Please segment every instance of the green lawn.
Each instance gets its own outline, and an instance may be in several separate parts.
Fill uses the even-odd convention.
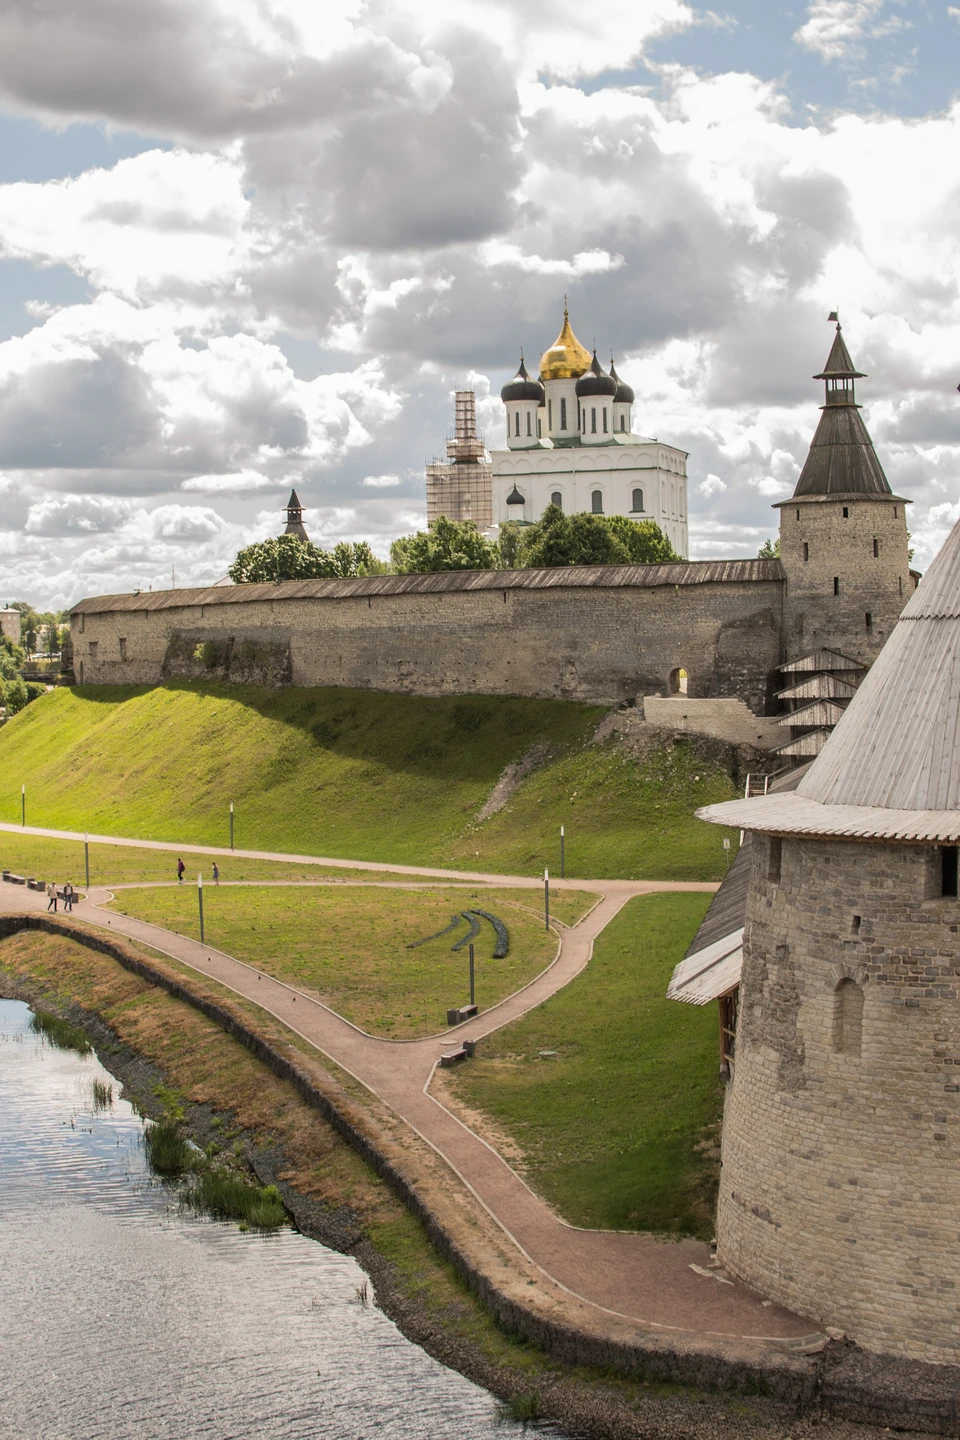
[[[34,702],[0,729],[0,820],[20,821],[20,783],[26,783],[28,823],[142,838],[213,844],[228,843],[228,802],[235,803],[238,847],[527,874],[558,869],[560,824],[567,826],[567,875],[719,880],[724,868],[721,831],[691,818],[695,807],[732,796],[732,780],[688,739],[635,763],[612,746],[587,743],[604,710],[567,702],[488,697],[426,698],[337,689],[260,689],[180,684],[164,687],[59,689]],[[548,746],[550,759],[517,789],[505,809],[482,824],[476,819],[505,766],[522,758],[535,743]]]
[[[68,880],[76,887],[85,884],[84,843],[0,831],[0,869],[61,883]],[[143,850],[133,847],[92,843],[89,847],[91,885],[103,885],[176,880],[177,852]],[[217,860],[223,880],[315,880],[323,877],[371,879],[390,878],[380,872],[248,859],[221,855]],[[184,854],[188,880],[194,884],[199,871],[209,883],[213,856]]]
[[[589,968],[548,1002],[479,1044],[477,1058],[448,1078],[454,1094],[473,1109],[484,1112],[520,1147],[528,1180],[571,1223],[587,1227],[712,1234],[716,1165],[710,1154],[721,1105],[717,1006],[693,1007],[664,999],[672,967],[683,955],[709,904],[709,894],[675,893],[633,899],[598,938]]]
[[[442,930],[460,910],[477,906],[499,916],[508,927],[510,942],[507,958],[493,960],[494,931],[485,920],[475,943],[477,1004],[484,1010],[532,979],[555,957],[556,937],[546,932],[542,920],[507,902],[515,898],[525,905],[527,893],[462,889],[399,890],[363,887],[276,888],[204,886],[205,935],[210,944],[274,976],[316,994],[338,1012],[369,1032],[397,1038],[436,1033],[446,1027],[446,1009],[469,1001],[467,948],[453,954],[450,946],[469,932],[463,920],[454,932],[409,950],[407,945]],[[113,908],[199,939],[196,886],[120,891]]]

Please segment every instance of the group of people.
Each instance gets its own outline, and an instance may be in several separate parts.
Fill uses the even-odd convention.
[[[177,876],[178,882],[182,884],[186,867],[181,856],[177,862]],[[220,875],[219,868],[215,860],[212,865],[212,877],[215,884],[219,885],[220,879]]]
[[[48,911],[57,912],[58,900],[62,894],[64,912],[72,912],[74,902],[77,897],[77,893],[72,885],[68,881],[62,888],[62,892],[58,892],[56,884],[51,882],[47,884],[46,891],[48,898]]]

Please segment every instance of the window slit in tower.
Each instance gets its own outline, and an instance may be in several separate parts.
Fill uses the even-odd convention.
[[[833,592],[835,596],[839,595],[840,591],[840,584],[839,577],[835,576],[833,579]]]
[[[803,558],[804,562],[809,562],[809,546],[808,542],[803,542]]]
[[[903,581],[901,575],[898,579],[898,588],[900,597],[902,597],[903,591]]]
[[[772,884],[779,884],[781,880],[782,856],[782,840],[778,837],[771,837],[769,844],[768,865],[768,882]]]
[[[872,612],[865,612],[865,627],[868,632],[873,629],[873,621]]]
[[[941,852],[941,895],[948,897],[958,897],[958,847],[942,847]]]
[[[842,515],[844,519],[849,518],[849,507],[844,506],[842,510]]]
[[[874,558],[879,558],[879,542],[877,538],[873,538],[873,552]]]

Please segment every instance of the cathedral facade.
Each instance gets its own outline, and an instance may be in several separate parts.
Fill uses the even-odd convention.
[[[618,376],[612,361],[609,373],[603,371],[595,350],[592,355],[575,337],[565,307],[563,327],[554,344],[543,354],[536,379],[529,374],[522,356],[517,375],[500,391],[506,413],[506,449],[492,451],[493,522],[498,526],[509,519],[532,524],[551,503],[568,512],[588,512],[656,521],[679,556],[686,556],[688,547],[686,452],[656,439],[635,434],[632,427],[633,389]]]

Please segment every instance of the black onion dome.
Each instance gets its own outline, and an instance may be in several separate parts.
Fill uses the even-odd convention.
[[[631,405],[635,403],[635,394],[633,388],[621,380],[617,373],[612,358],[611,363],[610,378],[613,379],[617,387],[614,399],[615,403],[625,403]]]
[[[531,379],[526,369],[524,361],[521,355],[520,366],[515,377],[501,388],[501,398],[503,402],[516,401],[533,401],[539,404],[544,404],[544,389],[542,384],[539,380]]]
[[[590,367],[587,371],[578,381],[576,387],[577,398],[605,396],[614,397],[618,388],[616,380],[603,372],[594,349],[592,362]]]
[[[506,506],[525,505],[525,498],[518,489],[515,482],[513,488],[506,500]]]

